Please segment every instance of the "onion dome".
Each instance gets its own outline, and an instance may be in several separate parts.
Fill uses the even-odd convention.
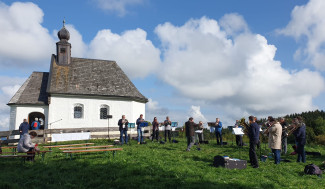
[[[67,40],[67,42],[70,38],[70,33],[69,32],[65,27],[65,19],[63,22],[63,26],[62,29],[57,33],[59,34],[57,34],[59,39],[62,40]]]

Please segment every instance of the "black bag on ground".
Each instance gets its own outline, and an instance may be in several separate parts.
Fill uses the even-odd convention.
[[[164,141],[160,141],[160,144],[165,144],[165,142]]]
[[[321,175],[322,173],[321,169],[317,166],[314,164],[308,164],[310,165],[306,165],[304,171],[305,174],[316,175]]]
[[[220,167],[225,167],[225,160],[223,156],[215,156],[214,159],[213,166],[217,167],[222,166]]]
[[[172,143],[178,143],[180,141],[176,140],[172,140]]]

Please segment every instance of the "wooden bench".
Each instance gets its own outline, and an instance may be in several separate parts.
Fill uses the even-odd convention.
[[[29,155],[25,154],[27,155],[0,155],[0,158],[23,158],[24,163],[26,160],[26,158],[31,157],[33,157],[33,155]]]
[[[13,152],[16,152],[17,146],[4,146],[0,148],[3,149],[12,149]]]
[[[64,147],[79,146],[83,146],[94,145],[94,143],[82,143],[78,144],[74,144],[60,145],[46,146],[42,146],[45,148],[57,148]]]
[[[106,145],[104,146],[89,146],[77,147],[73,147],[61,148],[58,149],[62,150],[70,150],[85,149],[100,148],[107,148],[115,146],[113,145]]]
[[[113,159],[116,152],[117,151],[121,151],[124,149],[122,148],[105,148],[103,149],[92,149],[76,150],[70,150],[62,151],[63,153],[70,154],[70,161],[72,158],[72,154],[76,153],[80,153],[95,152],[100,152],[107,151],[105,152],[112,151],[113,153]]]
[[[37,155],[41,154],[42,159],[44,162],[45,154],[48,152],[53,152],[51,151],[38,151],[34,152],[1,152],[0,154],[11,154],[15,155],[20,154],[27,154],[25,153],[30,154],[39,154]]]

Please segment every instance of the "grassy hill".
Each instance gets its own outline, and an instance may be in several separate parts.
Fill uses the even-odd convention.
[[[186,143],[184,138],[179,138],[180,142],[163,144],[149,142],[145,145],[137,145],[136,141],[132,141],[131,145],[123,145],[123,151],[117,153],[114,159],[111,153],[104,152],[78,155],[74,155],[72,160],[64,154],[60,153],[59,149],[55,149],[51,154],[47,154],[43,162],[40,156],[36,157],[36,161],[24,163],[18,159],[1,159],[0,165],[1,169],[0,182],[0,188],[261,188],[265,189],[270,188],[323,188],[325,184],[324,178],[308,175],[304,175],[303,171],[306,164],[313,163],[319,165],[325,160],[324,156],[320,157],[307,156],[307,163],[296,163],[296,156],[287,155],[282,157],[292,162],[283,162],[279,165],[273,165],[273,159],[269,159],[265,162],[260,162],[260,168],[254,169],[249,166],[245,169],[241,170],[233,170],[222,168],[216,168],[212,166],[214,156],[219,155],[227,155],[233,158],[238,158],[248,160],[248,146],[244,146],[240,151],[230,140],[226,146],[217,146],[215,141],[210,141],[210,144],[201,145],[201,150],[198,151],[195,145],[190,152],[186,152]],[[324,146],[310,146],[306,145],[306,151],[315,151],[325,154],[325,150]],[[107,144],[107,140],[92,140],[96,145]],[[261,154],[268,154],[270,150],[262,144]],[[289,147],[289,153],[293,151]]]

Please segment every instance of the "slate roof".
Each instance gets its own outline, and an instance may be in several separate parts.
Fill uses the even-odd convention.
[[[11,99],[7,105],[18,104],[41,105],[47,105],[48,103],[48,96],[46,91],[49,73],[47,72],[33,72],[30,76],[23,84],[13,97]]]
[[[123,98],[143,102],[148,102],[148,99],[141,94],[115,61],[101,60],[91,59],[75,58],[71,58],[71,63],[68,65],[58,65],[56,62],[56,56],[52,55],[51,65],[49,79],[47,88],[47,92],[51,94],[87,95],[104,96]]]

